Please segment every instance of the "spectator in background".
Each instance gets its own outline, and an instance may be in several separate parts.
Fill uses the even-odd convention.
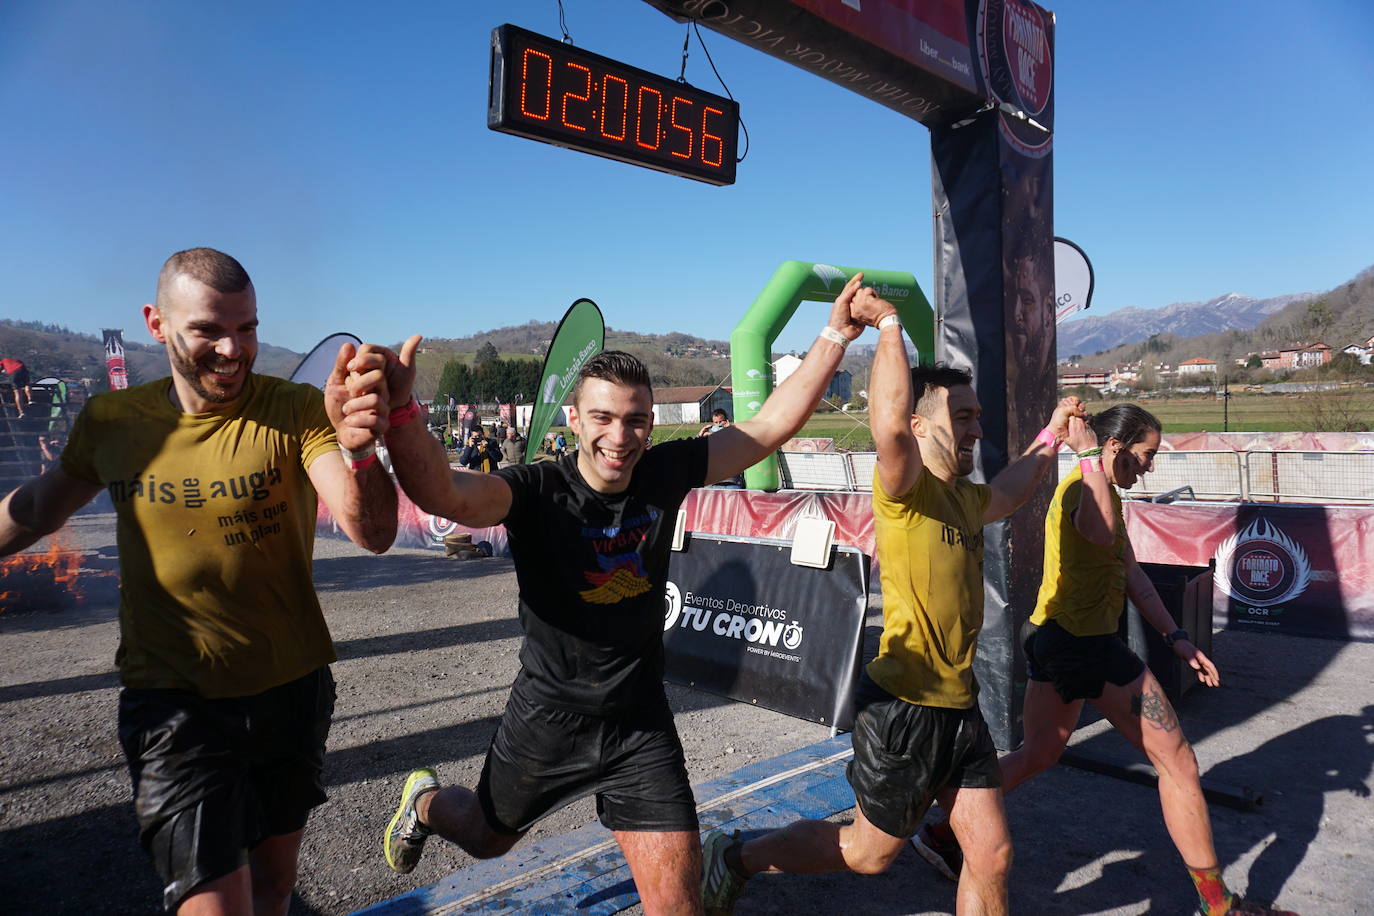
[[[25,417],[25,404],[32,404],[31,380],[30,373],[25,363],[17,359],[8,357],[0,360],[0,367],[10,376],[13,387],[14,402],[19,417]],[[22,403],[20,398],[21,389],[24,397]]]
[[[563,432],[558,432],[555,436],[554,443],[554,447],[553,451],[555,456],[560,458],[567,453],[567,440]]]
[[[501,442],[502,467],[524,464],[525,440],[514,427],[508,427],[506,438]]]
[[[479,426],[475,426],[471,431],[468,439],[459,455],[459,463],[462,467],[483,472],[491,472],[499,467],[501,458],[500,453],[493,441],[485,435],[484,430]]]
[[[713,434],[731,426],[731,421],[727,412],[724,409],[718,408],[712,412],[712,423],[702,427],[698,436],[705,436]]]

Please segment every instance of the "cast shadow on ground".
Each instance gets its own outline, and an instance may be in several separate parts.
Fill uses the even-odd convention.
[[[462,560],[446,558],[440,550],[421,554],[411,551],[375,555],[363,552],[356,555],[333,557],[316,557],[314,561],[314,579],[317,592],[366,590],[370,588],[404,586],[422,582],[442,580],[462,581],[511,572],[514,568],[511,559],[497,557]]]
[[[476,621],[431,629],[336,641],[335,646],[337,656],[341,661],[345,660],[416,651],[439,649],[519,637],[524,634],[519,621],[514,615],[495,619]]]

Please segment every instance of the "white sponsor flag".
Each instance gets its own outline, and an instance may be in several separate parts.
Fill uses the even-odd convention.
[[[1085,310],[1089,307],[1094,287],[1094,275],[1092,266],[1085,253],[1075,243],[1063,238],[1055,237],[1054,243],[1055,282],[1056,286],[1056,324],[1080,310]]]

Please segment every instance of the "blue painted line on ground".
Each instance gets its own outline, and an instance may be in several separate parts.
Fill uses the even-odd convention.
[[[591,824],[559,836],[516,848],[502,858],[475,863],[437,882],[358,911],[355,916],[439,916],[460,913],[542,915],[574,912],[591,916],[609,916],[636,904],[639,899],[627,866],[610,831],[599,824]],[[855,799],[843,773],[852,752],[849,735],[843,735],[750,765],[694,788],[703,831],[719,827],[726,830],[760,831],[772,829],[802,818],[825,818],[853,807]]]

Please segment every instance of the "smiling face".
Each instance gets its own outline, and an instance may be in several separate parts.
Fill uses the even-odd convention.
[[[177,405],[185,412],[202,413],[234,400],[242,393],[258,351],[256,297],[251,284],[237,293],[224,293],[185,275],[180,275],[171,280],[164,292],[159,306],[144,306],[145,321],[152,338],[166,345],[172,372]]]
[[[974,448],[983,434],[980,421],[981,407],[974,389],[967,385],[954,385],[948,388],[933,388],[924,395],[912,420],[912,429],[918,440],[923,463],[939,478],[951,484],[955,478],[970,475],[974,469]]]
[[[589,486],[601,493],[619,493],[628,487],[633,469],[645,452],[653,426],[652,397],[649,390],[641,386],[619,384],[605,379],[587,378],[581,383],[576,402],[569,410],[569,425],[578,438],[578,469]]]
[[[1153,462],[1161,441],[1161,435],[1158,430],[1146,429],[1141,439],[1128,447],[1124,447],[1120,440],[1113,437],[1109,438],[1104,449],[1104,463],[1111,483],[1124,489],[1130,489],[1145,474],[1153,470]]]

